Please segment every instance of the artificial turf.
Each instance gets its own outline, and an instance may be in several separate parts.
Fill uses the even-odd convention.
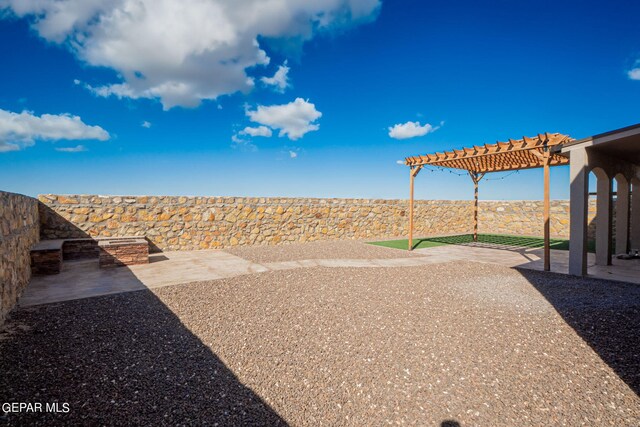
[[[490,244],[500,246],[507,246],[527,248],[541,248],[545,245],[543,237],[519,236],[491,234],[478,234],[478,243]],[[473,234],[458,235],[436,237],[420,238],[414,239],[413,249],[417,249],[433,247],[450,244],[456,244],[460,245],[473,243]],[[392,248],[401,249],[408,249],[408,239],[402,239],[396,240],[369,242],[370,244]],[[550,239],[550,245],[551,249],[562,250],[569,250],[569,240],[561,239]],[[594,241],[589,241],[589,252],[594,252]]]

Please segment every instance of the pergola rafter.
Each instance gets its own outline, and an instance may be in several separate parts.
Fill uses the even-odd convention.
[[[510,139],[505,142],[468,147],[430,154],[414,156],[405,158],[405,164],[410,167],[409,250],[413,248],[414,179],[423,167],[428,166],[466,170],[469,174],[474,184],[474,241],[477,241],[478,227],[478,185],[485,173],[510,171],[544,167],[544,232],[545,242],[544,257],[545,271],[550,269],[549,184],[549,167],[554,166],[569,165],[569,159],[560,153],[563,144],[574,140],[568,136],[558,133],[545,133],[532,137],[523,137],[517,140]]]
[[[550,152],[550,162],[552,166],[568,164],[569,159],[559,153],[559,147],[563,144],[572,140],[569,136],[557,133],[551,134],[546,133],[531,137],[524,137],[518,140],[509,139],[508,142],[499,142],[482,146],[476,146],[431,154],[406,157],[405,164],[409,166],[424,166],[428,165],[465,170],[480,173],[515,170],[539,167],[543,167],[539,155]]]

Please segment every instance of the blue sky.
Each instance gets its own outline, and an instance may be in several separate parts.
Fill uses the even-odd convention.
[[[52,0],[40,2],[38,7],[16,0],[0,0],[3,16],[0,22],[0,189],[22,193],[147,194],[407,198],[408,169],[395,163],[404,157],[545,132],[560,132],[579,138],[640,122],[640,2],[634,1],[443,1],[311,0],[304,5],[287,0],[270,9],[271,2],[212,0],[200,11],[202,2],[184,1],[185,10],[172,10],[178,2],[123,0],[119,2],[67,0],[63,7]],[[480,199],[541,199],[542,170],[531,170],[496,180],[505,174],[492,174],[480,187]],[[434,199],[470,199],[474,189],[468,176],[422,172],[417,182],[416,197]],[[552,198],[568,198],[568,168],[552,168]],[[422,135],[403,139],[391,138],[389,127],[418,121]],[[128,22],[117,8],[130,7]],[[411,135],[407,126],[399,128],[401,137]]]

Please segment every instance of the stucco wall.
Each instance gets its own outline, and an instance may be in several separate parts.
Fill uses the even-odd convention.
[[[17,194],[0,191],[0,281],[0,326],[4,321],[6,315],[15,305],[19,296],[28,283],[31,277],[30,262],[30,248],[39,241],[38,203],[36,199]]]
[[[273,244],[334,239],[375,239],[407,235],[408,204],[405,200],[281,198],[203,197],[147,196],[41,195],[42,239],[99,236],[123,236],[136,235],[148,237],[155,250],[189,250],[257,244]],[[534,201],[480,201],[479,232],[527,235],[542,235],[542,202]],[[472,201],[416,201],[415,236],[467,233],[472,231]],[[569,201],[553,201],[552,206],[551,234],[558,237],[567,237],[569,232]]]

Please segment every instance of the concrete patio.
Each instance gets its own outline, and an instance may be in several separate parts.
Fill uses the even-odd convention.
[[[419,249],[414,251],[432,259],[437,258],[441,262],[464,261],[472,261],[543,271],[544,264],[543,259],[543,249],[501,248],[493,248],[488,246],[468,244],[469,245],[447,245],[430,248]],[[620,260],[616,258],[612,258],[612,265],[596,265],[595,254],[588,253],[588,272],[587,277],[640,284],[640,260]],[[563,274],[569,274],[569,251],[561,250],[551,250],[551,272]]]
[[[33,277],[19,302],[22,307],[139,290],[204,281],[215,280],[256,273],[314,267],[412,267],[431,264],[470,261],[543,271],[542,249],[498,248],[480,244],[471,245],[447,245],[416,250],[410,255],[396,249],[384,248],[389,257],[354,257],[300,259],[295,255],[297,251],[292,250],[291,258],[283,261],[257,263],[222,250],[176,251],[150,255],[150,264],[145,264],[113,269],[99,269],[97,260],[66,261],[60,275]],[[640,284],[640,260],[613,260],[613,266],[596,266],[593,254],[589,254],[589,277],[594,278],[627,282]],[[552,250],[552,272],[567,274],[569,257],[568,251]],[[355,246],[352,253],[370,250],[371,246],[363,242],[350,242]],[[373,254],[379,256],[380,252]]]

